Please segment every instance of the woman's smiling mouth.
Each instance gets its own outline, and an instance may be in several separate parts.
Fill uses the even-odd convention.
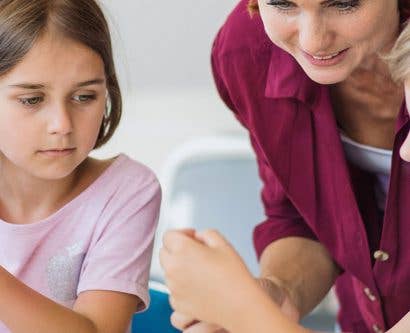
[[[345,56],[349,49],[348,48],[341,51],[332,54],[314,55],[302,50],[302,52],[306,60],[307,59],[312,65],[319,66],[333,66],[337,64],[338,64],[344,60]]]

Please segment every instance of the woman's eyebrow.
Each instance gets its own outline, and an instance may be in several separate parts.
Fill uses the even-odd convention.
[[[321,5],[331,5],[337,2],[347,3],[350,1],[348,0],[325,0],[321,2]]]

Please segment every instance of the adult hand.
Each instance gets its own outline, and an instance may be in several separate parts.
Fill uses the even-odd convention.
[[[177,312],[173,312],[171,316],[171,322],[174,327],[180,330],[184,333],[229,333],[221,327],[214,324],[210,324],[205,322],[200,322],[189,316]]]
[[[226,330],[216,325],[198,321],[194,318],[178,312],[173,312],[171,316],[171,324],[176,328],[184,333],[228,333]],[[180,232],[193,239],[195,239],[195,229],[182,229],[178,232]]]
[[[160,252],[160,261],[165,273],[166,282],[171,292],[170,301],[172,307],[178,312],[205,322],[213,323],[222,326],[226,318],[230,318],[240,312],[246,303],[248,294],[258,287],[244,263],[229,243],[216,231],[209,230],[201,233],[195,233],[194,238],[185,232],[175,231],[170,231],[165,234],[162,248]]]
[[[292,303],[287,292],[271,279],[265,278],[259,278],[255,280],[259,285],[281,309],[281,311],[293,321],[297,322],[299,319],[299,314],[296,308]],[[171,322],[173,326],[185,333],[228,333],[226,330],[216,325],[203,322],[198,322],[195,318],[176,312],[174,312],[171,317]]]

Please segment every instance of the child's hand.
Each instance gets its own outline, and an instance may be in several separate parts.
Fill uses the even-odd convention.
[[[258,287],[243,261],[228,242],[217,231],[207,231],[198,233],[175,231],[170,231],[165,234],[163,244],[160,254],[160,260],[165,273],[167,284],[171,292],[170,303],[177,312],[182,313],[202,321],[213,323],[223,326],[226,319],[238,314],[246,308],[248,291]]]

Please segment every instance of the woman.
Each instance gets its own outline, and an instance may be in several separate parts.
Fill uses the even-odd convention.
[[[241,0],[216,37],[212,54],[212,62],[216,83],[222,98],[249,132],[258,160],[260,175],[264,183],[262,195],[267,219],[254,230],[254,242],[261,264],[261,283],[288,316],[298,319],[313,309],[335,283],[341,307],[338,319],[343,331],[360,332],[383,332],[392,326],[410,310],[410,281],[409,217],[407,205],[399,204],[410,200],[410,166],[399,157],[399,150],[408,133],[409,125],[402,89],[391,80],[387,67],[380,56],[390,50],[400,31],[400,25],[408,16],[410,5],[408,0],[375,1],[371,0],[283,0],[255,1]],[[197,314],[182,305],[184,295],[193,290],[194,280],[189,280],[188,268],[198,270],[207,264],[198,257],[188,237],[171,233],[165,239],[162,259],[173,294],[173,303],[177,310],[173,317],[174,324],[181,328],[191,326],[189,333],[204,323],[192,325],[191,319]],[[181,251],[172,251],[175,241]],[[248,4],[253,13],[252,19],[247,12]],[[186,267],[182,274],[174,267]],[[184,293],[179,282],[184,281]]]

